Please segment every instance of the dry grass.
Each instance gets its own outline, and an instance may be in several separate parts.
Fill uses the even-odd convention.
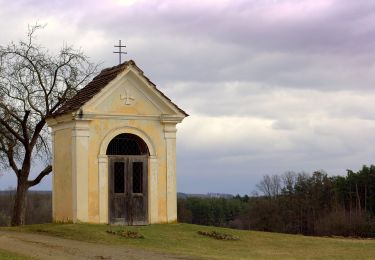
[[[1,250],[0,251],[0,259],[9,260],[31,260],[34,258],[30,258],[25,256],[21,256],[17,254],[12,253]]]
[[[135,231],[144,236],[144,239],[131,239],[113,235],[106,232],[110,229],[115,232],[121,230],[125,227],[115,226],[88,224],[45,224],[43,225],[33,225],[16,228],[5,228],[26,232],[33,232],[73,239],[100,243],[132,246],[157,251],[175,253],[187,256],[200,257],[212,259],[255,259],[273,258],[277,259],[284,258],[291,259],[295,258],[300,259],[312,258],[323,259],[331,258],[346,259],[373,259],[375,255],[375,240],[366,240],[335,238],[310,237],[298,235],[291,235],[275,233],[245,231],[186,224],[151,225],[149,226],[126,227],[126,230]],[[214,231],[228,234],[239,237],[239,241],[232,241],[218,240],[199,235],[198,231],[210,232]]]

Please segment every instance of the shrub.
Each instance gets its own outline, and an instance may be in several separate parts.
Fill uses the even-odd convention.
[[[110,234],[115,235],[122,237],[128,238],[139,239],[143,239],[144,237],[144,236],[136,231],[124,230],[116,230],[118,231],[107,230],[106,232]]]
[[[207,232],[205,231],[198,231],[197,233],[200,235],[211,237],[215,239],[222,240],[239,240],[239,238],[240,237],[229,234],[221,233],[214,231]]]

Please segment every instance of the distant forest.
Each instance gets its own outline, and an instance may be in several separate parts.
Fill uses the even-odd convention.
[[[28,191],[27,201],[26,216],[25,223],[28,224],[51,223],[52,219],[52,195],[50,191]],[[15,191],[11,190],[7,191],[0,191],[0,226],[9,226],[10,224],[11,216],[13,208],[14,199],[15,195]]]
[[[226,195],[222,198],[215,193],[208,196],[188,196],[181,194],[178,199],[178,221],[187,223],[244,229],[309,235],[332,236],[375,237],[375,165],[361,167],[363,168],[357,172],[348,170],[346,176],[329,176],[323,171],[317,171],[312,174],[303,173],[287,172],[281,175],[265,176],[257,186],[260,195],[230,196]],[[26,217],[26,224],[51,222],[51,192],[29,192]],[[0,226],[9,225],[14,192],[4,190],[0,195]]]
[[[221,226],[242,229],[266,231],[297,234],[327,236],[375,237],[375,165],[361,167],[361,171],[355,172],[348,170],[346,176],[329,176],[323,171],[317,171],[312,174],[288,172],[282,175],[264,176],[262,181],[256,186],[261,193],[261,196],[236,196],[230,199],[216,198],[187,198],[178,200],[178,221],[183,222],[216,226]]]

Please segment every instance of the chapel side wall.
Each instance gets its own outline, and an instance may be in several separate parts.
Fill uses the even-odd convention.
[[[71,154],[72,148],[72,130],[69,128],[54,131],[54,149],[53,172],[53,221],[69,221],[73,220],[72,203],[72,152]]]
[[[163,126],[160,122],[160,120],[139,120],[134,119],[124,120],[102,119],[95,119],[90,123],[89,158],[89,198],[88,196],[89,210],[88,214],[89,222],[99,223],[99,184],[99,167],[98,158],[100,151],[100,147],[107,134],[116,129],[129,128],[137,129],[147,135],[152,140],[156,155],[157,155],[157,187],[153,187],[157,190],[157,219],[152,222],[164,223],[168,221],[167,214],[167,187],[166,183],[167,179],[166,150],[166,145]],[[149,185],[152,177],[149,170]],[[108,200],[108,194],[106,194],[106,200]]]

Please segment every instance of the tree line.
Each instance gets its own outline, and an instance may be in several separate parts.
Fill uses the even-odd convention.
[[[290,172],[279,175],[265,175],[256,187],[261,194],[250,196],[237,196],[230,198],[219,198],[187,197],[178,199],[178,221],[188,223],[235,228],[240,229],[266,231],[298,234],[327,236],[331,235],[365,237],[375,237],[375,165],[365,166],[356,172],[348,170],[346,176],[329,176],[325,171],[317,171],[311,174]],[[27,198],[25,220],[25,224],[42,223],[47,223],[52,221],[51,215],[52,207],[50,192],[29,192]],[[15,191],[2,191],[0,195],[0,226],[10,225],[15,193]]]
[[[238,196],[230,199],[204,198],[192,198],[178,199],[178,221],[183,222],[246,229],[308,235],[327,235],[375,237],[375,165],[362,167],[358,172],[348,170],[346,176],[329,176],[325,171],[317,171],[311,174],[303,173],[287,172],[281,175],[265,175],[257,187],[261,194],[257,196]]]
[[[52,199],[51,192],[28,191],[26,202],[25,219],[25,224],[29,224],[50,223],[52,220]],[[16,190],[8,190],[6,191],[0,191],[0,226],[9,226],[11,223],[11,218],[13,209],[14,199],[16,195]]]

